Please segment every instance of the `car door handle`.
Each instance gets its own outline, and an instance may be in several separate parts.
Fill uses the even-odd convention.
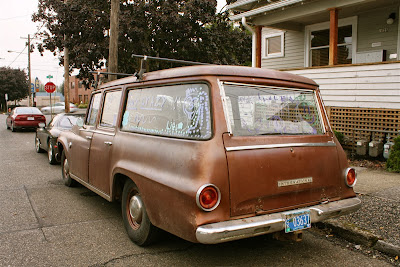
[[[103,143],[107,145],[110,146],[112,145],[112,142],[107,141]]]
[[[86,136],[86,139],[91,140],[92,140],[92,136]]]

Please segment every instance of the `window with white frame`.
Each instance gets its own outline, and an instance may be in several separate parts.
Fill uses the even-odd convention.
[[[306,49],[307,53],[306,58],[306,67],[319,66],[324,66],[329,65],[329,41],[330,36],[329,29],[329,22],[306,26]],[[355,63],[356,42],[357,30],[357,17],[352,17],[340,20],[339,19],[338,36],[338,64],[350,64]]]
[[[280,32],[278,33],[268,34],[264,36],[263,37],[263,58],[267,58],[282,57],[284,56],[284,32]]]

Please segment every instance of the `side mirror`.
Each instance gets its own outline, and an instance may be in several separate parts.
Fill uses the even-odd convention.
[[[38,124],[39,128],[45,128],[45,123],[41,122]]]
[[[76,122],[76,124],[78,127],[82,127],[84,124],[84,120],[82,118],[78,118]]]

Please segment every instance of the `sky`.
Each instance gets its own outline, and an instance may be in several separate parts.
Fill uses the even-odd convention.
[[[31,17],[33,13],[37,11],[38,0],[20,0],[14,1],[0,0],[0,67],[6,67],[24,69],[27,74],[28,62],[28,58],[26,45],[28,34],[32,37],[37,33],[39,24],[32,22]],[[31,78],[33,83],[36,77],[43,83],[50,81],[46,77],[50,75],[54,77],[50,80],[57,85],[62,84],[64,71],[63,66],[59,66],[59,58],[50,52],[46,50],[43,57],[36,49],[31,55]],[[218,0],[217,11],[220,11],[226,3],[226,0]],[[38,39],[34,39],[30,42],[33,44],[40,42]]]

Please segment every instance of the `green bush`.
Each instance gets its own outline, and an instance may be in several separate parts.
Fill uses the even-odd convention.
[[[344,143],[344,137],[343,133],[339,132],[335,130],[334,129],[334,133],[339,142],[339,143],[343,145]]]
[[[388,171],[395,172],[400,172],[400,136],[398,136],[398,137],[394,139],[394,144],[392,148],[391,149],[389,157],[387,161],[386,168]]]
[[[78,108],[83,108],[81,109],[87,108],[88,104],[82,103],[84,104],[80,104],[79,103]]]

